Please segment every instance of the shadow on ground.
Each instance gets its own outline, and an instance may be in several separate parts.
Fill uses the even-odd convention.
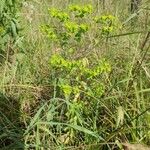
[[[12,98],[5,95],[1,92],[0,93],[0,150],[24,150],[23,133],[22,128],[22,124],[20,121],[20,114],[19,109],[20,111],[19,101],[16,101],[18,100]]]

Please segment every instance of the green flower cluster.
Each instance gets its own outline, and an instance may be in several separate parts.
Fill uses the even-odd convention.
[[[109,72],[111,69],[109,64],[106,60],[102,60],[98,62],[98,63],[93,66],[90,66],[88,62],[88,59],[87,58],[83,58],[79,60],[71,60],[65,59],[60,55],[56,54],[52,56],[50,60],[50,64],[53,68],[63,70],[61,71],[66,71],[66,72],[68,71],[69,73],[73,73],[72,76],[74,73],[74,71],[79,73],[80,75],[85,77],[87,79],[92,79],[96,77],[105,72]]]
[[[118,22],[115,16],[109,15],[103,15],[101,16],[95,17],[94,19],[97,24],[100,24],[100,28],[102,32],[102,34],[105,34],[103,35],[108,34],[109,34],[113,32],[118,26]]]
[[[59,9],[53,8],[49,9],[50,14],[51,18],[51,24],[43,26],[42,27],[42,31],[46,33],[48,38],[53,42],[57,42],[59,45],[61,49],[67,49],[69,50],[71,48],[70,45],[71,44],[75,46],[76,45],[75,49],[77,49],[76,47],[82,44],[82,43],[86,43],[85,40],[87,36],[87,41],[94,41],[99,35],[105,37],[115,32],[119,27],[119,22],[115,16],[109,15],[104,15],[93,17],[93,9],[92,5],[88,4],[83,6],[77,5],[70,5],[66,11],[63,11]],[[88,35],[88,33],[92,33],[92,26],[97,30],[97,34],[91,37],[94,39],[91,39]],[[90,18],[88,18],[88,15],[90,15]]]
[[[68,14],[59,10],[60,9],[53,8],[51,9],[49,9],[49,10],[51,17],[59,19],[62,23],[63,22],[65,21],[70,19],[68,18],[70,18]]]
[[[57,35],[55,33],[54,28],[52,28],[48,25],[42,25],[41,28],[42,32],[46,33],[47,37],[55,41],[57,40]]]
[[[85,34],[88,30],[88,25],[86,24],[78,24],[75,22],[74,22],[69,21],[65,23],[64,26],[70,36],[74,35],[75,39],[78,41],[80,41],[83,34]]]
[[[87,24],[83,23],[77,23],[76,21],[72,21],[72,20],[69,15],[69,14],[58,9],[55,8],[49,9],[50,14],[52,18],[55,18],[62,23],[60,23],[62,29],[61,31],[56,29],[58,27],[46,25],[41,27],[42,31],[46,33],[49,38],[54,41],[58,40],[60,44],[64,46],[65,45],[68,43],[69,39],[73,38],[76,41],[81,41],[82,35],[83,35],[87,32],[89,28]],[[77,10],[83,13],[84,15],[91,12],[91,6],[89,5],[82,7],[75,5],[77,6],[70,6],[71,11],[76,10],[77,12]]]
[[[71,5],[69,8],[70,11],[75,12],[75,16],[77,17],[81,17],[81,18],[85,16],[87,14],[88,14],[92,13],[93,9],[92,5],[89,4],[84,6],[75,5]]]
[[[93,106],[97,105],[97,101],[92,97],[100,97],[104,92],[104,86],[102,82],[100,82],[99,78],[104,72],[108,73],[111,69],[109,63],[105,60],[98,61],[95,65],[93,62],[89,62],[89,61],[86,57],[78,60],[70,60],[65,58],[58,54],[55,54],[51,56],[50,60],[50,64],[51,70],[53,70],[55,78],[57,78],[57,87],[59,90],[59,95],[66,99],[67,104],[68,102],[67,110],[65,113],[66,119],[67,117],[67,122],[74,125],[81,124],[83,123],[80,118],[80,114],[89,115],[87,116],[92,115],[92,111],[88,111],[86,106],[88,103]],[[74,138],[77,132],[73,129],[68,127],[66,127],[64,131],[66,132],[67,136],[66,141],[65,139],[64,144],[67,144],[71,142]]]

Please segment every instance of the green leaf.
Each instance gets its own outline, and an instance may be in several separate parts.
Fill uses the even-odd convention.
[[[11,26],[12,36],[15,37],[17,36],[17,30],[16,25],[12,20],[11,22]]]
[[[124,120],[124,111],[122,106],[120,106],[116,109],[118,109],[117,112],[118,110],[117,116],[118,114],[117,118],[116,127],[117,128],[120,126],[118,125],[122,125]]]
[[[26,135],[29,131],[30,130],[31,130],[38,121],[39,118],[40,120],[40,116],[42,111],[47,104],[47,101],[37,112],[31,121],[28,127],[27,126],[27,130],[25,132]]]
[[[50,125],[52,126],[55,125],[60,125],[64,126],[62,125],[73,128],[73,129],[86,133],[84,134],[88,134],[94,137],[98,138],[102,140],[105,140],[103,138],[94,132],[81,126],[64,123],[56,122],[50,121],[52,122],[37,122],[36,124]]]
[[[1,16],[4,9],[6,0],[1,0],[0,5],[0,14]]]

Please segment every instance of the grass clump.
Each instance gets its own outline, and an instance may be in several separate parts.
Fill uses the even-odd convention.
[[[25,2],[20,13],[21,24],[23,28],[21,37],[16,42],[12,43],[14,52],[11,56],[6,50],[6,59],[1,63],[0,76],[0,149],[34,149],[38,150],[51,149],[77,149],[94,150],[105,149],[103,150],[139,148],[148,149],[150,138],[149,126],[150,122],[149,89],[149,40],[150,40],[148,10],[147,2],[144,0],[138,8],[139,10],[138,16],[129,12],[125,7],[129,6],[127,1],[122,2],[116,1],[103,2],[97,1],[67,1],[63,2],[59,0],[57,1],[45,1],[41,4],[36,1]]]

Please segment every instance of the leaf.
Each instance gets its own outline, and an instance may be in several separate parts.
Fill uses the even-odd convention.
[[[12,6],[13,5],[13,1],[11,0],[7,0],[8,4],[8,5]]]
[[[35,124],[37,123],[37,121],[40,117],[41,113],[43,109],[46,105],[48,103],[45,103],[37,112],[31,121],[26,131],[25,132],[26,135],[28,133],[30,129],[32,129]]]
[[[40,126],[39,129],[48,134],[54,139],[56,139],[54,140],[58,143],[56,144],[60,143],[59,139],[57,138],[56,137],[48,128],[44,126]]]
[[[17,32],[16,25],[12,20],[11,22],[11,26],[12,36],[15,37],[17,36]]]
[[[123,124],[124,116],[124,111],[122,106],[119,106],[118,109],[118,114],[117,112],[118,116],[116,126],[117,129],[121,123],[121,126]]]
[[[140,10],[136,13],[134,13],[128,18],[123,22],[123,25],[127,24],[127,23],[135,17],[141,12],[144,11],[142,9]]]
[[[1,15],[4,9],[5,5],[5,0],[1,0],[0,5],[0,15]]]
[[[37,124],[49,125],[53,126],[54,125],[62,125],[70,127],[74,129],[85,133],[86,134],[88,134],[94,137],[98,138],[102,140],[105,140],[103,138],[94,132],[83,127],[76,125],[69,124],[65,123],[55,122],[50,121],[52,122],[37,122]]]

